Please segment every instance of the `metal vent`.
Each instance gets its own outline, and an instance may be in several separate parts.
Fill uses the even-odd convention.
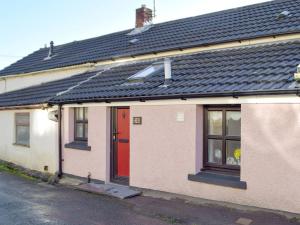
[[[132,30],[132,31],[127,34],[128,35],[130,36],[139,34],[144,32],[150,29],[153,25],[151,24],[147,25],[144,25],[146,26],[136,28]]]
[[[282,11],[282,12],[278,14],[277,19],[283,19],[290,16],[292,14],[290,12],[286,10],[287,11]]]
[[[131,44],[135,44],[140,40],[136,38],[132,39],[128,42]]]

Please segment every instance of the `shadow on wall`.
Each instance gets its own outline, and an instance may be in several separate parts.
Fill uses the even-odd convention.
[[[31,114],[31,118],[33,129],[32,128],[33,134],[34,136],[39,137],[44,137],[47,135],[54,135],[56,134],[51,131],[53,131],[52,127],[56,122],[49,120],[48,115],[48,110],[36,110],[38,111],[33,111]]]

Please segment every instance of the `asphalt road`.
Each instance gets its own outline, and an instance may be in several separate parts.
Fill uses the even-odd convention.
[[[178,200],[165,200],[147,197],[138,197],[127,200],[120,200],[110,197],[91,194],[60,186],[50,186],[5,173],[0,173],[0,225],[39,225],[41,224],[52,225],[145,225],[187,224],[192,225],[232,225],[240,217],[252,219],[251,225],[261,224],[262,225],[291,225],[300,224],[292,220],[289,220],[282,216],[275,214],[263,212],[249,212],[241,211],[224,207],[209,205],[198,205],[188,204]]]

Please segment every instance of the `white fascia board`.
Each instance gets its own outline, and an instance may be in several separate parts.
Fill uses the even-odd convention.
[[[140,106],[153,105],[186,105],[197,104],[201,105],[220,104],[300,104],[300,97],[294,94],[289,95],[279,95],[273,96],[275,95],[245,96],[236,98],[230,97],[220,97],[198,98],[194,98],[183,100],[179,99],[161,100],[148,100],[144,102],[136,101],[113,102],[109,103],[102,102],[96,103],[69,104],[63,105],[64,108],[73,107],[80,107],[103,106],[137,106],[142,105]]]

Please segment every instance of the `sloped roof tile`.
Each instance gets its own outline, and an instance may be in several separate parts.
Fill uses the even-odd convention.
[[[72,42],[64,45],[54,46],[55,56],[49,60],[43,60],[47,57],[49,49],[45,48],[38,50],[0,71],[0,76],[26,73],[69,66],[127,56],[138,55],[155,52],[219,43],[238,40],[249,39],[257,37],[300,32],[300,0],[276,0],[263,3],[197,16],[163,23],[155,24],[146,32],[133,36],[126,35],[132,30],[127,30],[85,40]],[[284,11],[289,11],[290,15],[285,18],[278,19],[278,15]],[[134,37],[140,40],[133,45],[128,42]]]
[[[189,96],[198,97],[206,96],[239,95],[245,94],[249,95],[258,94],[262,92],[297,92],[299,86],[293,77],[300,62],[300,40],[290,41],[236,48],[201,52],[196,54],[184,55],[171,58],[172,62],[172,81],[168,87],[161,87],[164,83],[164,71],[156,73],[146,78],[143,83],[123,85],[128,81],[127,78],[149,66],[153,63],[164,59],[149,60],[121,65],[117,65],[100,73],[96,71],[82,74],[61,80],[51,82],[40,85],[2,94],[0,96],[0,107],[27,105],[46,103],[54,104],[87,102],[112,101],[172,98],[177,98]],[[63,91],[67,91],[63,94],[59,95],[56,94]]]

